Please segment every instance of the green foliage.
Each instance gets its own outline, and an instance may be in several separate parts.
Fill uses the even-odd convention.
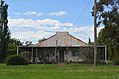
[[[97,19],[97,24],[98,26],[102,25],[100,26],[104,25],[104,27],[100,32],[98,38],[98,44],[102,45],[106,45],[108,50],[108,59],[112,60],[114,57],[119,55],[119,51],[116,50],[119,48],[119,39],[118,41],[119,37],[119,17],[118,19],[119,15],[119,0],[99,0],[97,3],[97,15],[96,13]]]
[[[8,47],[8,55],[12,55],[16,54],[17,48],[17,46],[21,46],[23,43],[18,39],[14,38],[10,38],[9,40]]]
[[[92,43],[91,42],[91,39],[89,38],[88,44]]]
[[[7,61],[7,65],[28,65],[28,63],[23,57],[15,55],[11,55],[13,56],[8,57]]]
[[[8,46],[8,55],[12,55],[16,54],[17,49],[16,45],[15,45],[11,43],[9,43]]]
[[[91,42],[91,39],[89,37],[88,45],[94,45],[94,42]]]
[[[5,1],[1,1],[1,5],[0,6],[2,11],[1,12],[0,26],[0,62],[4,62],[4,61],[7,56],[7,54],[8,50],[7,52],[8,48],[8,41],[10,37],[10,33],[9,29],[7,25],[8,21],[7,18],[8,14],[7,13],[8,5],[3,2]]]
[[[116,58],[112,58],[114,59],[112,60],[114,65],[119,65],[119,58],[118,57],[114,57]]]
[[[43,38],[38,40],[39,43],[45,41],[46,39],[47,38]]]
[[[15,45],[20,46],[24,44],[18,39],[14,38],[10,38],[9,41],[9,43],[11,43]]]
[[[31,45],[33,43],[30,41],[26,41],[25,44],[27,45]]]
[[[114,47],[114,51],[113,64],[115,65],[119,65],[119,47],[118,49],[119,45],[115,45]]]
[[[97,25],[100,26],[98,25],[103,24],[106,26],[104,27],[108,27],[111,23],[111,25],[117,23],[115,24],[119,24],[119,18],[118,20],[119,15],[118,10],[119,10],[118,5],[119,7],[119,0],[99,0],[97,4],[97,14],[96,14],[98,22]]]

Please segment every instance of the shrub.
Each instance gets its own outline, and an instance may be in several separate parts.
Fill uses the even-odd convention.
[[[113,63],[115,65],[119,65],[119,50],[117,45],[114,46],[114,50]]]
[[[13,55],[7,58],[7,65],[28,65],[28,63],[23,57],[15,55]]]
[[[115,65],[119,65],[119,58],[115,57],[114,59],[113,57],[113,64]]]

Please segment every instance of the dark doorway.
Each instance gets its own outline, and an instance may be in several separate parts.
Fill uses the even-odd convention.
[[[64,51],[65,50],[61,49],[59,51],[59,62],[64,62]]]

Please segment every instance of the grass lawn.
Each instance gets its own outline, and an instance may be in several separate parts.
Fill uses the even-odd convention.
[[[98,66],[95,68],[93,68],[93,65],[85,64],[68,64],[61,66],[62,65],[52,64],[31,64],[27,66],[8,66],[4,64],[0,64],[0,79],[119,79],[119,66],[106,65],[102,65]]]

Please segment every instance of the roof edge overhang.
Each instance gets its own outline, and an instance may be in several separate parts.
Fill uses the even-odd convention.
[[[84,46],[18,46],[16,47],[27,48],[37,48],[35,47],[42,48],[47,48],[50,47],[48,48],[53,47],[71,47],[69,48],[74,47],[95,47],[92,45],[88,45]],[[99,45],[96,47],[106,47],[106,45]]]

